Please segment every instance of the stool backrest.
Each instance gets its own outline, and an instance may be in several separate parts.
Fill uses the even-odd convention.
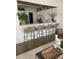
[[[28,33],[26,32],[31,32],[35,31],[35,27],[29,27],[23,30],[25,31],[23,32]]]
[[[47,29],[53,28],[51,27],[54,25],[50,24],[46,26],[46,30]]]
[[[37,27],[37,30],[42,30],[46,27],[43,25],[41,25]]]

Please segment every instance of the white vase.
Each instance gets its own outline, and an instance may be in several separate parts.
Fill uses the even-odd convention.
[[[55,35],[55,41],[56,45],[60,46],[61,44],[61,42],[59,38],[58,39],[58,35]]]

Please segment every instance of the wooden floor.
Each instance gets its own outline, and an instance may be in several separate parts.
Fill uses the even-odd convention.
[[[51,42],[50,42],[41,46],[38,47],[27,52],[21,54],[17,56],[16,55],[16,59],[36,59],[36,54],[41,51],[53,45],[54,43],[54,41],[53,41]]]
[[[51,35],[47,37],[37,38],[39,39],[34,39],[30,41],[26,42],[21,42],[23,43],[16,44],[16,55],[19,55],[26,52],[36,48],[43,45],[53,41],[55,40],[54,37],[54,35]]]

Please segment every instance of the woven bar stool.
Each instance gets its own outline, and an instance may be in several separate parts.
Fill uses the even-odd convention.
[[[43,29],[46,27],[43,25],[41,25],[37,27],[37,29],[39,32],[39,38],[43,36]]]
[[[43,25],[39,25],[37,28],[37,32],[39,44],[38,44],[39,46],[42,42],[44,38],[43,37],[43,29],[46,27]]]
[[[47,34],[48,35],[53,33],[52,27],[54,26],[51,24],[50,24],[46,26]]]
[[[25,30],[24,28],[24,38],[25,46],[27,49],[31,49],[32,47],[32,42],[34,38],[34,36],[35,26],[31,27],[27,27]]]
[[[52,36],[53,32],[53,27],[52,29],[53,25],[52,24],[48,24],[46,27],[46,34],[47,32],[46,36],[48,40],[51,40],[53,38],[49,36]]]
[[[53,32],[54,34],[57,27],[59,24],[59,23],[55,24],[53,26]]]

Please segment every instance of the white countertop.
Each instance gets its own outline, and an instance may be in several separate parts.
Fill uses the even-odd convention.
[[[35,24],[31,24],[23,25],[19,26],[24,29],[28,27],[34,27],[32,26],[38,27],[40,25],[44,25],[46,26],[50,24],[54,25],[59,23],[37,23]]]

